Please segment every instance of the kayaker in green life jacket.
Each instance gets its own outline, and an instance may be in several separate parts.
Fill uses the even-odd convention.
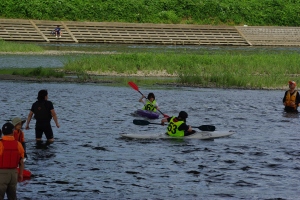
[[[156,102],[154,93],[149,93],[147,99],[143,94],[142,96],[139,100],[140,103],[141,101],[144,105],[145,106],[141,109],[145,110],[148,110],[153,112],[157,112],[155,111],[159,110],[158,105],[158,103]]]
[[[193,131],[191,126],[186,124],[186,118],[188,118],[188,114],[184,111],[181,111],[178,116],[179,117],[175,117],[173,116],[168,118],[164,118],[160,121],[163,126],[165,122],[169,122],[167,129],[167,134],[172,137],[182,137],[190,135],[196,132],[194,131]]]
[[[295,81],[289,81],[289,90],[286,91],[283,99],[283,103],[285,107],[284,110],[287,112],[298,112],[297,108],[300,106],[300,96],[298,91],[296,89],[295,91],[296,83]]]

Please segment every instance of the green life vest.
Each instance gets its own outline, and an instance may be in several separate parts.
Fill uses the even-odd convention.
[[[155,100],[152,102],[148,100],[146,100],[146,104],[144,105],[143,110],[147,110],[155,112],[157,111],[156,106],[156,100]]]
[[[172,137],[183,137],[184,135],[184,130],[179,130],[177,129],[181,126],[180,125],[184,123],[184,121],[177,121],[177,119],[175,123],[174,119],[177,117],[172,117],[168,125],[167,130],[167,134]]]

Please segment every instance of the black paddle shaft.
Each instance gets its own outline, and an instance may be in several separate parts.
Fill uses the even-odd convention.
[[[161,123],[152,123],[148,121],[144,120],[140,120],[134,119],[133,122],[135,125],[147,125],[152,124],[161,125]],[[195,127],[202,131],[215,131],[215,126],[211,125],[202,125],[197,127]]]

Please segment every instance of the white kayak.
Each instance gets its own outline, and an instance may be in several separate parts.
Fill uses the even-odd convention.
[[[229,136],[235,133],[236,132],[230,131],[199,131],[191,135],[183,137],[185,139],[202,139],[204,140],[217,138]],[[177,138],[178,140],[178,137],[171,137],[164,133],[160,134],[136,134],[132,133],[134,134],[120,134],[120,136],[124,138],[139,139],[172,139]]]

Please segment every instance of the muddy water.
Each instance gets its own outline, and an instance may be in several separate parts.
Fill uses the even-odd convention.
[[[285,91],[233,90],[169,87],[157,86],[148,87],[138,85],[143,93],[154,92],[163,112],[169,115],[175,115],[183,109],[189,113],[188,123],[193,125],[212,124],[219,130],[232,130],[236,132],[233,136],[208,141],[198,140],[126,140],[119,137],[119,133],[162,133],[166,127],[157,125],[137,126],[132,123],[133,117],[130,113],[141,107],[138,101],[140,94],[128,86],[113,87],[109,85],[87,84],[62,84],[50,83],[46,84],[21,82],[1,81],[0,86],[2,94],[0,98],[1,103],[0,120],[3,124],[11,116],[26,116],[40,89],[47,89],[49,93],[49,100],[53,101],[61,126],[58,130],[52,122],[56,142],[47,149],[35,149],[34,120],[30,123],[31,130],[25,130],[29,158],[25,164],[34,176],[30,179],[18,184],[18,198],[24,199],[188,199],[299,199],[299,188],[300,160],[299,141],[300,123],[298,115],[289,115],[282,112],[282,97]]]

